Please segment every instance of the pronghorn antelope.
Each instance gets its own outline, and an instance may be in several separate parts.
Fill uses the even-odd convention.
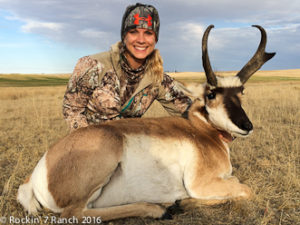
[[[156,119],[147,118],[137,119],[125,119],[87,127],[79,129],[63,138],[45,153],[26,182],[19,187],[17,199],[29,213],[36,213],[42,206],[56,212],[61,213],[61,217],[68,218],[74,216],[80,219],[84,217],[101,217],[102,221],[134,216],[161,218],[168,215],[167,206],[181,199],[191,198],[206,202],[218,203],[228,199],[247,199],[252,195],[249,187],[240,183],[237,178],[231,175],[232,169],[228,144],[234,137],[240,136],[244,137],[251,133],[253,128],[249,119],[241,106],[240,97],[244,89],[243,85],[250,77],[256,71],[267,61],[272,58],[276,53],[265,53],[266,39],[266,32],[262,27],[255,25],[261,32],[261,41],[256,53],[237,75],[233,77],[220,77],[215,75],[211,67],[207,51],[207,41],[209,33],[214,25],[210,25],[205,32],[202,40],[203,62],[207,80],[202,90],[202,96],[194,101],[190,108],[187,119],[179,117],[168,117]]]

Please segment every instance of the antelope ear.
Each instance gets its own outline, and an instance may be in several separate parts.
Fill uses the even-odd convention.
[[[261,40],[258,48],[255,54],[241,70],[236,76],[240,78],[240,79],[243,84],[258,70],[262,67],[264,63],[265,63],[273,57],[277,53],[269,53],[265,52],[265,49],[267,41],[267,36],[266,32],[263,27],[262,27],[258,25],[253,25],[253,27],[255,27],[259,29],[261,33]]]

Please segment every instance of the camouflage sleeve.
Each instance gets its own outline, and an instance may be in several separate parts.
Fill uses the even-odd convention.
[[[101,71],[101,65],[97,61],[93,59],[87,56],[80,59],[76,65],[74,70],[69,80],[63,101],[63,114],[70,128],[70,132],[80,127],[84,127],[88,125],[86,117],[84,114],[87,108],[88,101],[94,90],[98,84],[98,76]]]
[[[99,85],[94,91],[92,96],[93,96],[92,100],[90,101],[88,105],[89,109],[93,111],[93,112],[98,114],[98,117],[101,121],[112,120],[120,118],[120,111],[119,82],[116,73],[108,71],[103,76]]]
[[[159,90],[158,100],[168,112],[172,115],[180,116],[185,116],[186,113],[192,103],[192,101],[189,97],[184,94],[176,84],[175,80],[168,75],[164,73],[164,77],[160,87]]]

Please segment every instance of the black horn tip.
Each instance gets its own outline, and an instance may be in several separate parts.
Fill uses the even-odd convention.
[[[267,61],[274,57],[276,54],[276,52],[271,52],[273,53],[265,53],[265,61]]]
[[[264,28],[262,26],[258,25],[252,25],[252,27],[254,27],[258,28],[261,32],[261,33],[266,34],[266,32]]]
[[[252,25],[252,27],[255,27],[259,29],[263,29],[263,27],[259,25]]]
[[[202,43],[202,48],[203,46],[202,50],[206,50],[207,46],[207,39],[211,29],[214,28],[214,24],[213,26],[212,24],[208,26],[205,31],[203,36]]]
[[[215,27],[215,26],[211,24],[212,25],[210,25],[207,27],[205,32],[210,32],[211,29]]]

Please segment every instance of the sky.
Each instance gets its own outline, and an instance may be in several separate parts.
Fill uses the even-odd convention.
[[[263,26],[267,32],[268,39],[266,52],[276,52],[276,56],[262,67],[263,70],[296,69],[300,68],[300,0],[174,0],[139,1],[138,2],[155,5],[159,13],[161,25],[160,29],[159,40],[156,46],[160,51],[164,61],[164,69],[171,72],[176,71],[203,71],[201,57],[201,42],[203,33],[208,25],[214,24],[215,28],[210,32],[208,43],[208,50],[212,66],[215,71],[240,70],[254,54],[260,42],[260,31],[256,28],[252,27],[253,23]],[[71,73],[79,58],[88,55],[109,50],[111,45],[120,40],[120,31],[122,16],[127,6],[137,1],[113,0],[0,0],[0,73]]]

